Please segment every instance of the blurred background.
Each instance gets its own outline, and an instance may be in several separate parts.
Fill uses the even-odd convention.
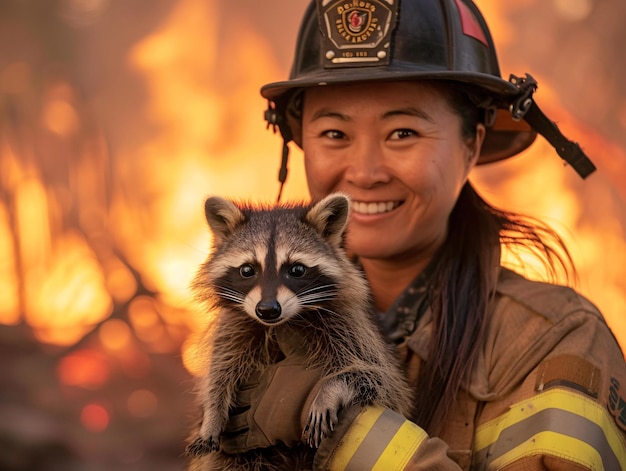
[[[0,470],[183,470],[185,437],[197,414],[192,405],[193,337],[205,318],[191,302],[188,285],[198,265],[207,255],[210,240],[203,217],[203,199],[211,193],[266,202],[275,200],[281,140],[265,129],[260,85],[287,77],[297,30],[307,0],[0,0],[0,364]],[[568,242],[581,276],[575,286],[601,308],[622,346],[626,345],[626,92],[619,79],[625,75],[626,4],[620,0],[478,0],[496,41],[503,75],[532,73],[539,83],[537,102],[569,137],[579,142],[599,168],[584,183],[541,138],[521,156],[476,170],[472,178],[485,198],[494,204],[546,219]],[[284,199],[304,199],[307,195],[299,151],[293,149]],[[541,279],[541,271],[526,273]]]

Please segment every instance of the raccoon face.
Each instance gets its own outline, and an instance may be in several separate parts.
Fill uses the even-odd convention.
[[[327,197],[312,207],[288,207],[256,210],[249,207],[239,207],[230,201],[217,197],[209,198],[205,204],[205,212],[214,237],[215,255],[207,265],[218,302],[221,306],[245,311],[249,316],[266,325],[277,325],[312,310],[333,312],[332,302],[337,296],[337,284],[332,281],[342,275],[341,264],[332,249],[339,249],[349,214],[349,200],[345,195],[335,194]]]
[[[323,274],[319,268],[309,266],[299,261],[287,261],[279,266],[249,262],[244,263],[239,266],[230,268],[226,275],[220,280],[219,285],[228,288],[221,293],[222,299],[233,308],[235,304],[250,316],[260,322],[267,325],[276,325],[299,316],[305,315],[306,311],[322,309],[335,297],[336,287],[331,278]]]

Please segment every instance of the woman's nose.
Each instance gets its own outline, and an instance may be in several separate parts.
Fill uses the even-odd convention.
[[[385,165],[383,152],[380,146],[368,141],[355,145],[348,153],[347,159],[346,178],[350,183],[363,188],[368,188],[380,183],[389,181],[390,176]]]

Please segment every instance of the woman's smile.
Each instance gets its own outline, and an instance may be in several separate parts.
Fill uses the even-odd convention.
[[[371,215],[375,215],[380,214],[387,213],[395,209],[403,203],[400,201],[373,201],[369,202],[352,200],[351,208],[354,214]]]

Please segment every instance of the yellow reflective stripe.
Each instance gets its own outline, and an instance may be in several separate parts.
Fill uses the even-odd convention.
[[[626,444],[616,425],[604,407],[592,399],[574,391],[561,388],[553,388],[514,405],[507,413],[477,428],[474,448],[479,456],[486,460],[495,460],[509,453],[529,453],[534,446],[537,454],[541,451],[533,438],[549,431],[558,435],[558,439],[553,435],[547,434],[541,437],[541,444],[549,438],[553,440],[548,454],[569,459],[575,462],[588,462],[586,448],[579,445],[570,446],[572,442],[563,440],[566,437],[594,448],[603,462],[612,463],[626,471]]]
[[[385,409],[381,407],[367,407],[357,417],[343,438],[332,461],[331,469],[344,470],[363,441],[364,440],[374,424],[382,414]]]
[[[385,471],[402,470],[406,465],[422,442],[427,438],[426,432],[400,415],[388,409],[372,406],[364,409],[355,419],[339,444],[331,463],[330,469],[345,471],[357,471],[368,470]]]
[[[402,470],[407,464],[417,449],[428,436],[425,431],[410,421],[405,421],[381,455],[372,469],[372,471],[388,471],[393,469]]]
[[[603,470],[604,468],[602,457],[592,446],[582,441],[567,436],[562,434],[546,431],[535,435],[521,445],[491,462],[490,469],[502,469],[506,466],[524,457],[541,454],[565,458],[570,461],[577,463],[591,470]]]

